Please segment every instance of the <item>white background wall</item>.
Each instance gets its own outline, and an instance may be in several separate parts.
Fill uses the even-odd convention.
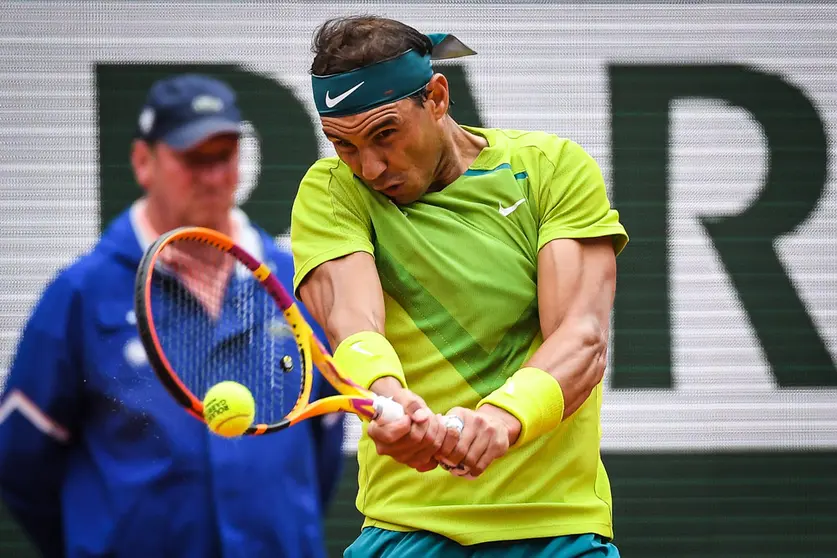
[[[55,2],[0,3],[0,370],[7,368],[20,328],[42,288],[55,271],[95,242],[99,225],[94,64],[98,62],[237,62],[288,85],[316,117],[309,91],[310,38],[316,26],[329,16],[360,11],[396,17],[426,32],[451,31],[481,54],[464,60],[484,120],[489,126],[546,130],[579,141],[599,162],[610,177],[610,111],[606,67],[613,62],[746,64],[779,75],[805,92],[833,135],[837,128],[837,7],[827,4],[753,4],[541,5],[345,3],[213,3]],[[698,221],[701,216],[737,213],[758,196],[767,164],[765,138],[758,124],[744,111],[712,100],[688,100],[672,105],[671,168],[672,291],[675,390],[608,390],[604,408],[604,449],[630,451],[837,447],[837,390],[777,389],[756,336],[711,243]],[[830,167],[826,193],[807,223],[775,243],[779,255],[834,360],[837,356],[837,224],[836,142],[829,144]],[[322,137],[322,154],[332,153]]]

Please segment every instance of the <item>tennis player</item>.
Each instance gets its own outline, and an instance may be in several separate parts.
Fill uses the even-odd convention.
[[[234,91],[221,82],[202,75],[179,75],[154,83],[140,112],[131,161],[137,182],[146,193],[110,224],[97,245],[50,281],[23,331],[8,380],[4,400],[19,409],[0,423],[0,496],[45,558],[69,558],[94,556],[207,558],[222,557],[273,558],[281,556],[325,558],[322,520],[340,474],[342,420],[311,420],[273,436],[233,440],[221,438],[178,407],[152,372],[138,336],[134,311],[134,279],[143,252],[161,233],[183,225],[204,226],[225,232],[272,267],[278,278],[290,288],[293,273],[292,256],[275,245],[272,238],[235,207],[241,115]],[[226,297],[212,350],[230,359],[242,359],[247,344],[235,342],[250,331],[235,321],[234,298]],[[332,390],[316,375],[315,399]],[[208,358],[192,350],[193,359]]]
[[[610,314],[615,291],[616,257],[629,240],[608,200],[599,165],[576,143],[548,133],[462,127],[449,116],[449,87],[444,75],[433,71],[431,60],[476,54],[452,35],[426,35],[397,21],[366,16],[329,20],[315,34],[312,87],[323,130],[339,156],[316,161],[302,181],[293,210],[292,235],[297,291],[329,337],[339,362],[356,381],[405,405],[409,415],[388,425],[368,424],[359,443],[359,509],[366,517],[361,535],[344,553],[350,557],[498,556],[543,557],[619,556],[613,538],[611,491],[600,456],[600,413]],[[447,429],[436,410],[459,418]]]

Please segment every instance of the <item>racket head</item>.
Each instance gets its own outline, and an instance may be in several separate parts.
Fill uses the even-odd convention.
[[[363,388],[341,373],[326,349],[316,337],[296,303],[269,268],[225,235],[215,230],[198,227],[181,227],[159,237],[147,250],[137,271],[135,294],[135,309],[140,337],[156,376],[177,403],[197,419],[205,422],[202,397],[210,387],[223,380],[233,380],[249,387],[256,403],[255,422],[243,435],[259,435],[279,431],[307,418],[333,412],[351,412],[367,419],[393,420],[403,415],[402,407]],[[315,366],[340,394],[310,403]],[[218,331],[228,323],[239,327],[240,342],[218,345]]]
[[[135,288],[135,309],[139,334],[151,366],[159,380],[176,402],[198,420],[204,421],[202,398],[208,389],[222,380],[234,380],[249,388],[256,403],[255,421],[243,434],[258,435],[277,431],[291,426],[293,415],[309,403],[313,383],[312,332],[288,294],[269,268],[220,232],[200,227],[181,227],[160,236],[146,251],[137,272]]]

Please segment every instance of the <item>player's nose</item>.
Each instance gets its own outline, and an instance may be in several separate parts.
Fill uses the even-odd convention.
[[[360,166],[361,176],[367,183],[371,183],[383,175],[386,169],[386,163],[378,154],[371,150],[365,150],[361,153],[360,160]]]

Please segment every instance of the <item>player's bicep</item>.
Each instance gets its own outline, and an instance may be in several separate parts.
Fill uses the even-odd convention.
[[[584,329],[591,328],[606,333],[615,292],[616,272],[616,259],[611,236],[585,239],[559,239],[549,242],[540,250],[538,258],[538,304],[543,337],[547,338],[563,324],[575,324]]]
[[[374,259],[368,252],[356,252],[346,256],[331,260],[321,264],[308,274],[299,287],[300,298],[318,323],[322,325],[332,347],[337,347],[344,338],[361,331],[374,331],[383,334],[385,317],[383,292]]]

